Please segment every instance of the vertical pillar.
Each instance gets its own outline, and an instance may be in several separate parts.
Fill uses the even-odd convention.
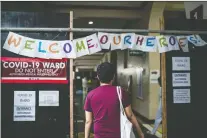
[[[74,99],[73,84],[73,77],[74,79],[73,74],[73,59],[70,59],[70,71],[69,69],[70,73],[70,82],[69,80],[70,84],[69,82],[70,88],[70,138],[74,138],[74,111],[73,113],[74,109],[74,102],[73,98]],[[70,11],[70,28],[73,28],[73,11]],[[73,40],[73,32],[70,32],[70,34],[69,39],[72,40]]]
[[[153,2],[152,9],[151,7],[151,12],[149,21],[149,25],[148,29],[153,30],[163,30],[164,28],[164,19],[163,15],[166,3],[167,2]],[[166,122],[167,124],[166,115],[166,95],[165,91],[166,87],[166,83],[163,82],[167,81],[165,79],[165,54],[162,54],[161,57],[162,68],[161,66],[162,73],[162,98],[163,116],[162,126],[163,132],[163,138],[166,138],[167,136],[167,127]],[[159,69],[160,71],[160,55],[157,51],[156,53],[149,53],[149,67],[151,70],[155,69]],[[153,93],[157,94],[158,93],[154,90],[158,91],[158,87],[160,87],[156,84],[151,84],[150,87],[150,92],[154,91]],[[153,98],[158,95],[155,95],[151,94],[150,101],[156,100]],[[159,35],[161,34],[155,33],[149,33],[149,35],[154,36]],[[155,108],[154,108],[155,110],[157,109]],[[152,101],[151,103],[153,103]],[[152,104],[151,106],[153,106]],[[152,112],[154,112],[153,110]]]

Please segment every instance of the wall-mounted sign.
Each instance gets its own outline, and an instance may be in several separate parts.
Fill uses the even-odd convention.
[[[160,75],[160,71],[158,70],[150,70],[150,83],[158,83],[158,79]]]
[[[185,10],[186,14],[186,18],[189,19],[207,19],[207,3],[204,1],[198,1],[194,2],[186,1],[188,2],[184,2]]]
[[[142,51],[138,50],[129,50],[129,56],[144,56],[146,53]]]
[[[93,54],[102,51],[102,49],[106,49],[111,51],[116,50],[126,50],[124,49],[139,50],[145,52],[155,52],[159,51],[159,53],[181,50],[179,48],[183,49],[183,45],[188,41],[196,46],[205,46],[207,43],[198,35],[189,35],[184,37],[186,38],[177,37],[173,35],[169,35],[151,36],[145,36],[133,33],[125,34],[126,33],[119,34],[98,32],[98,34],[93,34],[89,36],[84,37],[71,40],[56,41],[50,40],[43,40],[31,38],[24,36],[11,32],[9,32],[4,44],[3,49],[23,56],[35,58],[52,59],[60,59],[64,58],[73,59],[84,56]],[[136,39],[133,41],[134,37]]]
[[[173,87],[187,87],[191,85],[190,80],[190,73],[174,73],[172,74],[173,80]]]
[[[191,102],[190,89],[173,89],[173,102],[176,103],[190,103]]]
[[[173,71],[179,71],[183,70],[188,71],[190,70],[190,57],[172,57],[172,61]]]
[[[14,91],[14,109],[13,120],[16,121],[35,121],[35,112],[36,100],[35,91]]]
[[[190,12],[190,19],[203,19],[203,6],[201,3],[201,5],[197,7],[191,11]]]
[[[3,57],[1,58],[2,70],[2,77],[1,82],[4,83],[67,83],[67,72],[66,74],[67,60],[65,59],[57,59],[53,60],[49,59],[26,58],[15,58]]]
[[[59,91],[39,91],[39,106],[59,106]]]
[[[143,56],[147,53],[139,50],[138,50],[129,50],[129,56]]]

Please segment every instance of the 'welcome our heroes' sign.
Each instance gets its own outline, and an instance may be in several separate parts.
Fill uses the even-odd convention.
[[[2,70],[2,80],[1,78],[2,83],[51,83],[67,83],[67,74],[66,70],[67,64],[67,59],[57,59],[53,60],[32,58],[17,58],[3,57],[1,58]]]
[[[24,36],[11,32],[9,32],[8,36],[4,44],[3,48],[6,50],[23,56],[35,58],[52,59],[65,59],[63,58],[73,59],[87,55],[90,55],[99,52],[103,50],[111,50],[109,51],[118,50],[123,50],[127,49],[134,50],[139,50],[145,52],[157,52],[157,49],[161,53],[172,51],[182,50],[184,52],[188,52],[188,41],[197,46],[205,46],[207,43],[201,39],[199,35],[179,36],[163,36],[165,35],[157,36],[145,36],[133,33],[128,33],[116,34],[99,32],[82,38],[78,38],[73,40],[65,40],[61,41],[45,40],[35,39]]]

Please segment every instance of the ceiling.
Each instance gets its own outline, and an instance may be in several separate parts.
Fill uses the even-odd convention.
[[[77,7],[75,8],[80,7],[88,7],[93,8],[100,9],[100,7],[104,8],[104,9],[108,7],[109,8],[122,8],[120,9],[127,8],[140,8],[147,2],[141,1],[123,1],[119,2],[111,1],[113,2],[103,1],[92,1],[94,2],[90,1],[85,2],[87,1],[63,1],[61,2],[47,2],[48,4],[58,6]]]

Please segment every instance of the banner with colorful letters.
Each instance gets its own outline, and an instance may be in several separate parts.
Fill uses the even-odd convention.
[[[182,49],[183,52],[189,52],[188,43],[189,42],[196,46],[204,46],[207,44],[199,35],[179,36],[168,35],[152,36],[148,36],[140,35],[133,33],[124,33],[120,34],[100,32],[85,37],[72,40],[55,41],[49,40],[45,40],[35,39],[27,37],[11,32],[10,31],[5,42],[3,48],[11,52],[24,56],[31,57],[35,58],[35,57],[39,58],[48,59],[55,59],[70,58],[74,59],[82,56],[89,55],[102,51],[102,49],[112,50],[126,50],[124,49],[138,50],[146,52],[157,52],[162,53],[170,51]]]

